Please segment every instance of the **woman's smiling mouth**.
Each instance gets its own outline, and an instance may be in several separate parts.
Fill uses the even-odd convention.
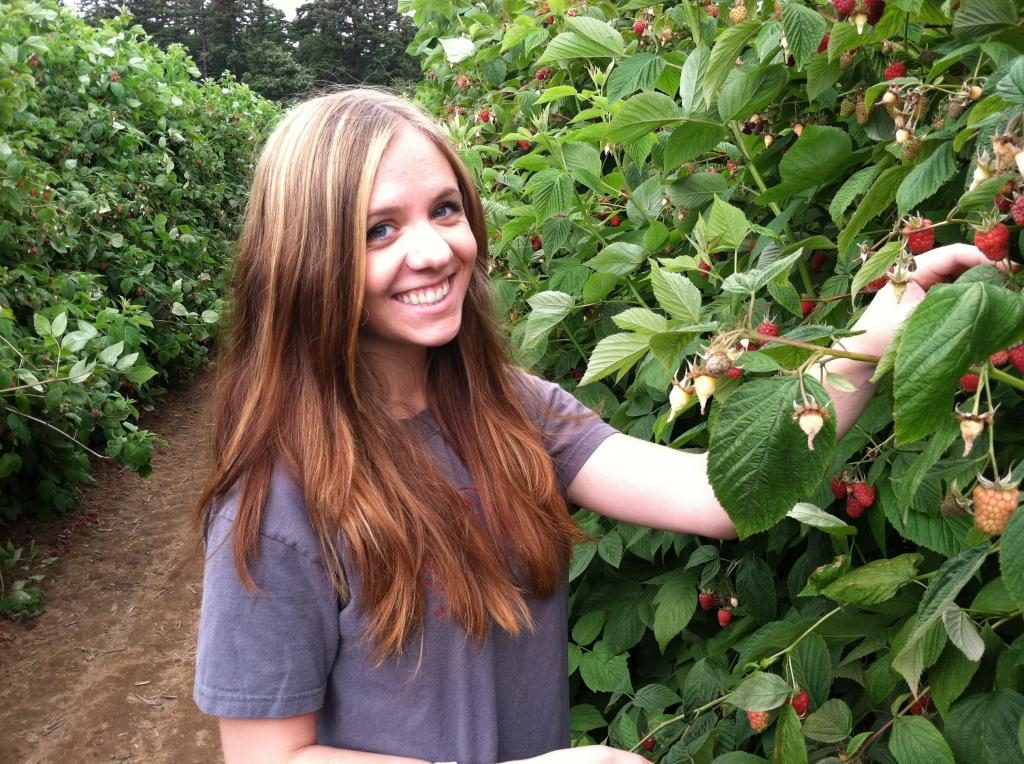
[[[448,295],[450,287],[450,276],[437,286],[410,290],[396,295],[394,298],[408,305],[433,305],[439,303]]]

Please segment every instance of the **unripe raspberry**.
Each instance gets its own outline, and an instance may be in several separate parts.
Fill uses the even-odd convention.
[[[698,374],[693,379],[693,384],[694,390],[699,402],[701,414],[705,414],[707,401],[712,397],[715,391],[717,383],[716,378],[708,374]]]
[[[734,24],[740,24],[748,18],[748,14],[746,6],[741,0],[739,0],[730,10],[729,15],[730,21]]]
[[[972,492],[974,507],[974,523],[977,528],[988,535],[999,535],[1005,530],[1010,518],[1017,508],[1020,498],[1018,486],[1005,481],[993,482],[980,476]]]
[[[770,723],[770,713],[766,711],[746,711],[748,721],[752,730],[757,733],[763,733],[768,727]]]

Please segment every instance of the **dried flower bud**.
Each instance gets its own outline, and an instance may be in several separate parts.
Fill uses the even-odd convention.
[[[732,360],[727,353],[720,351],[714,351],[708,354],[705,363],[705,369],[708,374],[715,377],[719,377],[727,373],[733,366]]]
[[[793,419],[807,437],[807,445],[809,450],[814,450],[814,439],[821,430],[829,416],[827,411],[824,407],[820,406],[812,399],[810,403],[802,404],[794,403],[794,410]]]

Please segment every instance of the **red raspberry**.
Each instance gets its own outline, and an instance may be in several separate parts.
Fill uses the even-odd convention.
[[[831,0],[837,14],[841,18],[845,18],[855,11],[856,4],[855,0]]]
[[[868,292],[873,293],[878,291],[884,287],[888,281],[888,275],[884,275],[868,283],[865,287],[865,291]]]
[[[737,367],[733,366],[727,371],[727,375],[732,379],[736,379],[740,378],[743,374],[743,370]]]
[[[632,27],[634,32],[638,37],[643,35],[647,27],[646,22],[638,19],[634,22]]]
[[[609,226],[613,227],[617,227],[622,223],[620,216],[614,214],[608,221]]]
[[[960,386],[962,390],[970,394],[977,392],[979,381],[979,374],[969,373],[962,376],[959,381]]]
[[[1024,225],[1024,195],[1019,195],[1014,200],[1010,209],[1010,214],[1017,225]]]
[[[921,715],[927,711],[931,703],[929,695],[923,695],[915,700],[908,712],[913,715]]]
[[[791,705],[801,719],[805,717],[808,711],[809,701],[808,692],[800,690],[791,698],[787,700],[787,704]]]
[[[859,518],[864,512],[866,508],[860,502],[855,495],[851,493],[847,498],[846,509],[848,516],[854,519]]]
[[[1024,342],[1007,351],[1009,361],[1019,372],[1024,373]]]
[[[810,259],[810,269],[812,274],[816,274],[820,272],[825,264],[827,263],[828,259],[827,255],[817,251]]]
[[[826,32],[823,37],[817,49],[817,53],[822,53],[826,51],[828,47],[830,40],[830,33]]]
[[[831,481],[831,489],[833,494],[836,499],[845,499],[850,492],[850,487],[840,476],[834,476]]]
[[[710,3],[704,7],[708,14],[713,17],[717,19],[719,12],[718,5],[714,3]]]
[[[870,25],[874,26],[880,21],[884,13],[886,4],[881,0],[865,0],[864,4],[867,11],[867,20]]]
[[[763,733],[768,727],[770,723],[770,714],[766,711],[746,711],[748,721],[752,730],[757,733]]]
[[[531,142],[527,140],[523,139],[517,140],[517,144],[520,149],[524,151],[529,151],[532,146]]]
[[[656,744],[654,738],[646,738],[641,744],[641,748],[645,751],[649,752],[654,750]]]
[[[988,224],[975,228],[975,245],[989,259],[997,262],[1008,257],[1009,239],[1009,230],[1001,221]]]
[[[715,605],[715,596],[709,592],[700,592],[698,596],[698,600],[701,608],[705,611],[709,611],[713,609]]]
[[[868,508],[874,504],[876,497],[876,488],[862,482],[855,482],[851,488],[851,493],[864,508]]]
[[[761,322],[757,328],[757,332],[760,334],[774,337],[779,335],[779,326],[774,322],[767,320]]]
[[[698,266],[698,269],[702,272],[706,273],[711,271],[711,264],[707,261],[701,261]]]
[[[816,305],[815,301],[810,299],[802,299],[800,302],[802,315],[806,316],[809,315],[814,309]]]
[[[1009,350],[1001,350],[991,355],[990,360],[993,365],[998,367],[1006,365],[1009,361]]]
[[[731,610],[722,608],[724,609],[718,609],[717,616],[720,627],[725,628],[732,622],[733,615]]]
[[[478,114],[478,119],[482,122],[489,123],[491,120],[491,112],[487,109],[482,109]]]
[[[905,77],[906,75],[906,65],[901,62],[894,62],[884,70],[884,79],[888,81],[893,79]]]
[[[907,239],[907,244],[912,254],[921,254],[928,251],[934,247],[934,230],[932,227],[932,221],[926,218],[913,217],[903,229],[902,233]]]

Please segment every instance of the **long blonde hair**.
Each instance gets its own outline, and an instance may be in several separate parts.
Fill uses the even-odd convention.
[[[290,110],[268,139],[257,165],[231,281],[229,331],[220,354],[214,404],[214,469],[198,504],[196,520],[203,527],[214,504],[237,485],[240,491],[233,533],[236,566],[247,587],[255,588],[248,567],[259,551],[259,532],[274,466],[284,466],[300,487],[333,584],[344,602],[350,596],[337,542],[345,544],[362,580],[362,603],[378,661],[399,653],[423,620],[426,596],[422,576],[426,564],[446,588],[449,615],[471,636],[482,639],[492,623],[515,635],[532,625],[524,595],[548,596],[562,584],[573,543],[582,535],[569,515],[540,433],[522,408],[523,385],[512,369],[493,318],[488,285],[486,228],[480,200],[468,172],[439,127],[411,103],[377,90],[356,89],[314,98]],[[436,145],[453,167],[478,249],[457,338],[429,352],[426,397],[445,438],[471,474],[482,504],[483,522],[476,518],[425,448],[387,407],[386,381],[375,376],[359,353],[369,197],[375,174],[392,136],[403,124],[415,128]]]

